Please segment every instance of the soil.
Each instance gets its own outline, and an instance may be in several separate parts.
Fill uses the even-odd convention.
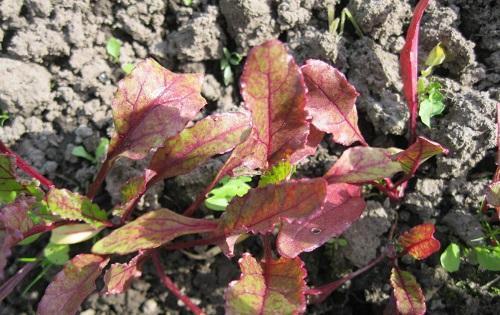
[[[415,1],[369,0],[342,0],[336,8],[348,7],[365,34],[361,39],[347,21],[345,33],[338,37],[328,31],[327,8],[335,0],[193,0],[189,7],[180,0],[97,0],[1,0],[0,5],[0,109],[11,117],[0,130],[0,140],[9,145],[43,174],[60,186],[83,192],[97,170],[97,166],[70,153],[75,146],[81,145],[93,153],[101,138],[112,134],[111,101],[118,81],[124,76],[119,65],[151,56],[170,69],[179,72],[201,72],[205,74],[203,93],[209,104],[200,115],[237,109],[242,102],[236,83],[225,87],[219,65],[224,46],[245,56],[250,48],[272,38],[278,38],[285,42],[299,62],[309,58],[323,59],[341,69],[360,92],[357,103],[361,129],[371,146],[406,146],[408,112],[403,98],[398,58]],[[302,256],[307,264],[309,285],[318,285],[340,277],[342,273],[364,265],[378,254],[397,213],[399,218],[398,233],[421,222],[431,222],[437,225],[437,237],[445,248],[452,241],[471,246],[483,233],[477,211],[484,190],[495,169],[495,106],[500,97],[500,2],[489,0],[432,0],[422,22],[419,56],[425,56],[440,40],[447,49],[447,60],[434,74],[444,87],[446,110],[442,116],[433,120],[432,130],[422,125],[419,132],[449,148],[451,154],[427,162],[411,182],[407,198],[401,204],[392,204],[378,194],[370,194],[366,214],[342,236],[347,242],[346,246],[327,246]],[[440,267],[439,254],[421,262],[402,260],[401,265],[416,276],[426,295],[429,314],[498,314],[500,300],[493,289],[482,287],[499,274],[478,270],[476,265],[463,264],[459,272],[449,274]],[[228,283],[239,275],[236,261],[221,256],[195,261],[182,252],[164,252],[162,258],[167,272],[182,289],[209,314],[223,314],[223,292]],[[187,314],[185,310],[159,282],[150,264],[146,264],[141,278],[124,294],[113,296],[91,295],[81,307],[81,314]],[[381,314],[390,297],[389,266],[381,265],[345,285],[322,304],[309,306],[306,314]],[[220,166],[221,160],[215,159],[197,171],[163,183],[150,192],[138,208],[143,211],[161,206],[179,211],[187,206]],[[49,276],[23,296],[26,281],[0,305],[0,314],[33,314],[48,282]],[[299,167],[299,176],[321,176],[343,150],[326,138],[315,156]],[[108,175],[105,192],[97,199],[105,205],[117,199],[119,185],[138,172],[142,163],[123,161]],[[119,63],[113,62],[106,54],[106,41],[112,35],[123,42]],[[14,257],[36,255],[40,248],[15,248]],[[249,239],[238,248],[240,252],[248,248],[259,254],[259,245]],[[20,264],[11,258],[6,274],[13,274]],[[240,64],[233,69],[237,79],[241,72]],[[207,248],[195,248],[201,253]]]

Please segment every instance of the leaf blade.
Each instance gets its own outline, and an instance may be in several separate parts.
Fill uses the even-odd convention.
[[[406,315],[423,315],[426,311],[425,298],[420,287],[415,278],[411,273],[401,270],[395,266],[391,272],[390,282],[394,290],[394,294],[396,299],[396,305],[399,312]]]
[[[447,154],[449,150],[445,148],[438,143],[430,140],[424,137],[418,137],[416,141],[409,147],[405,150],[401,152],[396,156],[395,160],[399,162],[403,170],[407,173],[411,173],[415,171],[419,166],[427,160],[435,155],[440,154]]]
[[[460,264],[460,248],[457,244],[453,243],[450,243],[440,257],[440,261],[443,268],[447,271],[451,273],[459,270]]]
[[[434,238],[435,226],[432,224],[421,224],[414,227],[407,231],[399,237],[398,241],[404,248],[406,252],[416,259],[421,260],[427,258],[435,252],[439,250],[440,246],[440,242]]]

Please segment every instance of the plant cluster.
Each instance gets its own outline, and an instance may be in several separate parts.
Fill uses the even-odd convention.
[[[437,143],[416,134],[417,96],[417,62],[412,56],[417,55],[419,22],[428,1],[424,0],[418,3],[401,56],[404,90],[410,109],[410,144],[407,149],[370,147],[359,130],[355,103],[358,92],[337,69],[319,60],[309,60],[300,68],[280,41],[270,40],[252,49],[247,56],[240,83],[246,111],[210,115],[189,126],[206,103],[201,94],[202,75],[173,73],[151,59],[140,62],[119,84],[112,106],[116,132],[110,141],[107,155],[86,196],[56,186],[24,162],[19,156],[0,143],[0,200],[3,205],[0,211],[0,270],[4,269],[12,248],[27,238],[51,230],[52,236],[43,260],[49,260],[55,250],[64,261],[68,245],[96,238],[90,253],[81,253],[69,260],[48,286],[38,306],[38,314],[74,314],[86,297],[96,289],[95,280],[103,275],[103,294],[118,294],[126,291],[132,281],[141,276],[142,264],[151,259],[163,284],[195,314],[204,314],[202,310],[187,297],[164,272],[158,253],[162,250],[178,250],[200,245],[215,244],[229,257],[233,256],[235,245],[249,234],[260,236],[263,248],[262,258],[246,253],[240,258],[241,278],[230,283],[225,294],[227,314],[297,314],[305,312],[307,296],[311,302],[320,302],[344,283],[386,260],[392,267],[390,282],[395,291],[388,307],[403,314],[424,314],[426,308],[423,293],[414,276],[398,267],[398,259],[405,254],[422,260],[439,249],[440,243],[433,236],[435,228],[432,224],[419,224],[392,241],[396,224],[389,236],[388,244],[377,258],[366,266],[336,281],[318,286],[306,284],[307,272],[299,254],[313,250],[341,234],[360,217],[365,207],[361,186],[370,184],[395,201],[403,198],[407,184],[424,161],[447,150]],[[182,214],[166,209],[158,209],[134,218],[132,213],[141,197],[157,182],[190,172],[212,157],[232,151],[214,179]],[[149,156],[149,163],[143,173],[122,185],[122,202],[111,209],[102,209],[93,201],[100,190],[106,175],[118,158],[140,160]],[[291,178],[296,164],[314,153],[325,134],[330,134],[333,142],[349,147],[325,175],[318,178]],[[0,300],[9,294],[40,260],[27,264],[0,287]],[[217,219],[192,217],[205,200],[206,205],[225,212]],[[127,263],[111,263],[118,255],[134,255]],[[199,239],[172,241],[186,235],[201,235]],[[35,179],[28,180],[18,174],[18,169]],[[254,177],[234,177],[257,173]],[[222,179],[223,186],[214,189]]]

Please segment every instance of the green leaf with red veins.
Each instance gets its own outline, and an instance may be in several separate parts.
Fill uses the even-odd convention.
[[[362,143],[366,143],[358,127],[358,117],[355,105],[356,98],[359,94],[356,90],[354,86],[350,84],[342,73],[333,67],[322,61],[318,60],[307,60],[305,65],[301,68],[308,90],[307,94],[306,109],[312,117],[311,123],[318,129],[324,132],[332,134],[332,140],[338,143],[347,146],[357,141]]]
[[[140,270],[143,259],[143,254],[145,253],[140,253],[127,263],[115,263],[111,265],[109,269],[105,272],[104,279],[104,287],[102,291],[105,295],[114,294],[120,294],[126,291],[130,286],[131,282],[135,279],[139,278],[142,274]]]
[[[21,196],[13,202],[0,208],[0,279],[3,279],[3,271],[7,263],[7,259],[11,253],[11,248],[24,238],[23,233],[28,231],[34,225],[28,214],[29,211],[36,201],[34,197],[27,197]]]
[[[409,173],[415,170],[424,162],[428,159],[438,154],[447,154],[449,151],[438,143],[427,139],[423,137],[418,137],[415,143],[414,143],[409,147],[405,150],[401,152],[396,156],[396,160],[400,163],[402,168],[404,172]]]
[[[412,274],[396,267],[392,269],[390,281],[393,288],[396,301],[396,305],[399,312],[404,315],[421,315],[425,314],[426,310],[425,298],[421,288]]]
[[[486,195],[487,201],[491,206],[495,207],[500,206],[500,182],[495,182],[488,186],[487,189]]]
[[[157,173],[154,179],[156,181],[188,173],[205,162],[212,156],[225,153],[244,141],[249,135],[251,128],[251,122],[248,115],[241,113],[224,113],[209,116],[198,122],[192,127],[184,130],[178,135],[167,140],[163,145],[153,156],[148,168]]]
[[[300,220],[309,216],[314,212],[319,210],[324,202],[326,195],[326,181],[321,178],[309,179],[293,180],[274,185],[269,185],[263,188],[256,188],[252,189],[244,196],[233,199],[220,220],[219,231],[223,233],[227,239],[221,246],[227,255],[232,255],[233,251],[233,245],[234,236],[249,232],[255,234],[259,233],[264,234],[272,231],[276,225],[282,223],[282,229],[290,222],[294,220]]]
[[[128,254],[143,249],[156,248],[178,237],[183,235],[200,233],[212,231],[217,227],[217,222],[210,220],[189,218],[166,209],[159,209],[145,214],[131,222],[115,230],[111,233],[97,242],[92,248],[92,252],[98,254]]]
[[[330,183],[343,183],[360,184],[389,177],[403,170],[400,163],[393,160],[393,155],[401,150],[394,148],[389,149],[381,148],[363,147],[359,146],[346,150],[327,173],[324,177]]]
[[[16,162],[15,157],[8,154],[0,154],[0,205],[10,203],[15,200],[19,193],[23,193],[31,195],[40,196],[44,194],[41,192],[37,185],[34,181],[28,181],[20,179],[16,174]]]
[[[47,202],[50,212],[64,219],[77,220],[81,220],[88,223],[97,228],[102,227],[104,222],[107,218],[106,212],[93,203],[86,197],[65,189],[56,189],[54,188],[49,191],[46,196]]]
[[[320,210],[315,212],[305,219],[293,220],[283,225],[277,240],[277,249],[281,255],[290,258],[294,258],[304,251],[309,252],[317,248],[332,238],[340,235],[354,222],[360,217],[365,207],[365,202],[361,195],[361,187],[347,184],[330,184],[327,188],[327,195],[325,203]]]
[[[177,134],[185,127],[187,123],[195,117],[206,102],[201,95],[202,75],[198,74],[178,74],[171,72],[152,59],[148,59],[136,65],[132,73],[120,81],[112,105],[116,134],[112,137],[109,147],[108,159],[111,160],[120,155],[136,160],[144,158],[151,149],[159,147],[168,138]]]
[[[62,271],[59,272],[47,288],[43,297],[38,306],[37,315],[48,315],[61,314],[68,315],[75,314],[78,310],[81,304],[96,288],[95,281],[100,275],[103,269],[107,264],[110,259],[99,256],[90,254],[81,254],[76,256],[65,265]]]
[[[138,199],[146,192],[148,183],[156,174],[155,172],[150,170],[146,169],[143,174],[132,178],[123,185],[121,189],[121,200],[122,202],[113,209],[113,214],[117,216],[121,216],[125,213],[127,209],[134,206]]]
[[[283,257],[277,260],[273,260],[268,263],[264,262],[260,263],[248,253],[244,253],[239,263],[242,272],[239,280],[231,282],[226,290],[225,295],[226,304],[225,309],[227,315],[278,314],[303,314],[306,308],[305,291],[306,287],[305,278],[308,275],[300,258],[290,259]]]
[[[421,260],[426,258],[434,253],[440,249],[440,242],[434,238],[435,228],[434,224],[422,224],[412,228],[399,237],[398,241],[408,254],[417,259]]]

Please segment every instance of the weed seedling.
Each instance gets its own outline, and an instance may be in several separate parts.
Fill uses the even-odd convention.
[[[109,145],[109,140],[106,138],[101,138],[94,155],[88,153],[86,149],[82,146],[77,146],[73,148],[72,153],[74,156],[86,159],[92,163],[94,164],[98,164],[105,156]]]
[[[234,79],[233,71],[232,70],[232,66],[236,66],[240,63],[242,59],[241,55],[235,52],[231,52],[226,48],[224,46],[223,51],[223,56],[221,60],[220,61],[220,69],[222,70],[223,76],[223,81],[226,86],[232,83],[233,83]]]

